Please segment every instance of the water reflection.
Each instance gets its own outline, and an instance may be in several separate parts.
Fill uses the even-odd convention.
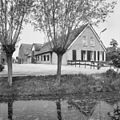
[[[68,98],[64,99],[59,98],[52,100],[45,99],[43,100],[21,100],[15,101],[17,100],[10,99],[5,103],[1,103],[0,108],[0,120],[2,116],[2,120],[40,120],[78,120],[90,120],[101,119],[110,120],[110,117],[108,116],[108,112],[112,112],[113,110],[113,105],[103,101],[96,102],[96,104],[92,107],[91,111],[91,115],[87,113],[85,108],[83,108],[87,105],[83,104],[82,106],[80,99],[76,100],[73,99],[72,103]],[[6,108],[6,110],[3,110],[3,108]],[[120,105],[119,103],[118,105]]]
[[[61,102],[59,98],[56,102],[57,114],[57,116],[58,120],[62,120],[61,107]]]
[[[13,117],[13,100],[11,99],[9,99],[8,104],[8,120],[14,120],[12,119]]]

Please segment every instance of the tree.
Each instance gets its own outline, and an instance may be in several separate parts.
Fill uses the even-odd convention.
[[[107,54],[106,55],[107,61],[112,61],[114,58],[118,53],[117,46],[118,46],[118,42],[114,39],[113,38],[110,42],[111,47],[108,47],[107,50]]]
[[[60,83],[61,75],[61,71],[62,57],[68,48],[70,44],[70,40],[71,41],[78,35],[79,29],[76,28],[79,28],[81,24],[89,23],[94,24],[92,23],[96,24],[102,21],[104,22],[106,17],[107,17],[108,13],[112,13],[113,11],[113,9],[116,3],[114,1],[110,3],[106,2],[106,0],[37,0],[31,16],[32,20],[32,24],[34,24],[35,29],[44,31],[49,41],[53,51],[57,54],[58,59],[57,68],[57,82]]]
[[[107,48],[107,52],[106,57],[107,57],[107,61],[111,61],[111,65],[112,65],[117,68],[117,71],[120,67],[120,49],[116,46],[118,46],[118,42],[114,39],[112,39],[110,43],[110,44],[112,47]]]
[[[8,69],[8,80],[10,87],[12,84],[12,56],[15,50],[15,46],[18,40],[18,38],[22,28],[22,24],[25,19],[25,16],[29,11],[32,4],[32,0],[0,0],[0,41],[2,45],[3,49],[6,54]]]
[[[117,72],[119,70],[120,66],[120,51],[118,50],[117,49],[115,53],[114,51],[114,55],[113,53],[111,60],[112,58],[112,61],[113,65],[117,68]]]
[[[118,44],[118,42],[114,39],[112,39],[110,43],[110,44],[115,50],[117,48]]]

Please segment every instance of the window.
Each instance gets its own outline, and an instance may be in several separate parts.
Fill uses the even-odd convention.
[[[98,50],[98,62],[100,59],[100,52]]]
[[[104,52],[102,52],[102,59],[104,62]]]
[[[46,61],[46,55],[44,55],[44,61]]]
[[[83,41],[82,39],[83,46],[87,46],[88,45],[87,41],[87,37],[85,36],[83,36]]]
[[[37,61],[39,61],[39,56],[37,56]]]
[[[47,61],[49,61],[49,55],[47,55]]]
[[[82,50],[81,51],[81,60],[84,61],[85,59],[86,51]]]
[[[96,61],[96,51],[94,51],[94,61]]]
[[[87,51],[87,61],[91,61],[92,59],[92,51]]]
[[[95,41],[93,37],[90,37],[90,46],[95,46]]]
[[[73,50],[72,52],[73,60],[76,60],[76,50]]]

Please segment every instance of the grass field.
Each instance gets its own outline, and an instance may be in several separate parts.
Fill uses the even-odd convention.
[[[46,64],[13,64],[13,76],[27,76],[25,75],[33,76],[48,75],[55,75],[56,73],[57,67],[56,65]],[[67,65],[63,65],[62,68],[62,74],[81,74],[79,73],[86,74],[102,73],[109,69],[109,67],[102,67],[101,69],[97,70],[97,68],[91,69],[90,66],[87,66],[85,69],[85,66],[80,66],[80,67],[78,66],[74,67],[76,66]],[[7,76],[7,66],[5,66],[5,68],[3,72],[0,72],[0,76],[3,77],[3,76]]]
[[[54,95],[59,94],[57,95],[68,94],[72,94],[76,93],[83,94],[99,93],[110,92],[119,92],[120,90],[120,81],[119,79],[120,75],[113,71],[107,71],[109,72],[98,74],[86,75],[82,74],[78,74],[62,75],[61,82],[61,86],[56,86],[56,77],[55,75],[37,76],[27,76],[13,77],[13,86],[11,90],[8,85],[7,78],[7,77],[0,78],[0,95],[7,95],[12,92],[9,92],[12,90],[14,95],[23,95],[21,96],[30,95]]]

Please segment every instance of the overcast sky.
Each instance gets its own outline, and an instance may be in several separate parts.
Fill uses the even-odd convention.
[[[112,13],[106,21],[106,22],[99,24],[99,26],[98,27],[94,27],[96,31],[98,34],[99,35],[100,35],[101,39],[106,47],[108,47],[111,40],[113,38],[117,40],[120,47],[120,0],[118,0],[118,3],[115,8],[114,13]],[[35,43],[44,43],[45,37],[44,39],[44,34],[39,32],[34,31],[34,28],[30,25],[26,25],[23,30],[20,36],[21,39],[17,45],[17,48],[13,56],[16,57],[18,54],[18,50],[21,43],[26,43],[30,44]],[[100,33],[104,28],[107,28],[107,30],[100,34]]]

